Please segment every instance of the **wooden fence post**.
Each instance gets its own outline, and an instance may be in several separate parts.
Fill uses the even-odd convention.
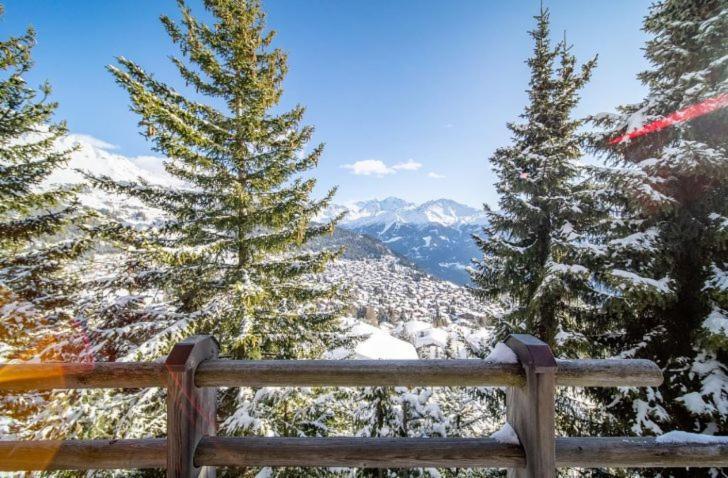
[[[218,356],[218,345],[215,339],[209,336],[194,336],[175,345],[166,360],[168,386],[167,393],[167,478],[214,478],[216,474],[214,467],[196,467],[194,461],[194,456],[197,445],[203,436],[214,436],[216,432],[216,388],[198,388],[195,384],[195,371],[201,362]]]
[[[556,476],[555,452],[555,388],[556,362],[551,350],[547,344],[530,335],[514,334],[507,339],[506,343],[516,354],[525,371],[527,383],[522,387],[508,387],[506,399],[507,411],[507,420],[517,434],[526,453],[526,467],[522,469],[509,469],[507,478],[552,478]]]

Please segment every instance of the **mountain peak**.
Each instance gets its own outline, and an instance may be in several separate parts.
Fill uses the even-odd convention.
[[[180,185],[180,181],[167,173],[163,168],[163,158],[148,156],[129,157],[113,152],[117,147],[88,135],[76,134],[71,134],[58,139],[55,146],[58,151],[74,149],[70,156],[70,162],[64,167],[56,170],[45,180],[49,184],[76,184],[85,180],[79,170],[95,175],[104,175],[109,176],[118,181],[137,181],[140,177],[152,183],[165,186]]]
[[[396,197],[388,197],[384,199],[374,199],[357,202],[347,207],[336,205],[331,206],[324,215],[324,218],[332,217],[343,211],[347,213],[341,224],[355,227],[376,224],[388,225],[397,224],[412,224],[421,225],[433,223],[445,226],[455,226],[463,224],[485,224],[485,216],[483,212],[471,207],[446,198],[431,200],[418,205]]]
[[[441,198],[434,200],[428,201],[420,205],[417,210],[426,217],[428,221],[444,225],[454,225],[464,223],[480,223],[483,218],[482,212],[469,206],[462,204],[450,199]]]
[[[383,211],[394,211],[416,206],[414,204],[397,197],[390,196],[383,199],[372,199],[363,201],[359,201],[354,204],[354,207],[361,209]]]

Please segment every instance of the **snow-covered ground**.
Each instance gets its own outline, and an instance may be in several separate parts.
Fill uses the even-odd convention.
[[[344,321],[350,329],[351,336],[357,339],[353,351],[343,348],[332,351],[329,355],[329,358],[336,359],[379,359],[402,360],[418,359],[417,351],[414,346],[410,343],[392,336],[392,335],[385,330],[356,320],[352,318],[345,318]]]

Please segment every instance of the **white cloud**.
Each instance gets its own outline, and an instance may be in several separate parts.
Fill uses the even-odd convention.
[[[380,177],[387,175],[396,173],[395,169],[388,166],[383,161],[370,159],[366,160],[358,161],[352,164],[346,164],[341,167],[348,169],[355,175],[371,176],[372,175]]]
[[[422,164],[411,159],[410,158],[407,162],[395,164],[392,168],[396,170],[415,171],[421,168]]]
[[[445,176],[434,172],[430,172],[426,175],[430,178],[435,179],[444,179],[445,177]]]
[[[118,145],[112,144],[97,138],[90,135],[84,134],[75,133],[68,136],[79,143],[85,143],[93,147],[106,151],[119,149]]]
[[[410,159],[405,162],[398,163],[390,166],[379,160],[369,159],[355,162],[351,164],[345,164],[340,167],[350,170],[355,175],[382,177],[386,175],[396,174],[399,171],[417,171],[424,165],[411,159]]]

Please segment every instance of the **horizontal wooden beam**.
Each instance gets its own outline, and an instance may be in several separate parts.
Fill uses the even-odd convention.
[[[659,443],[653,438],[611,437],[563,437],[556,439],[556,461],[558,467],[602,468],[608,467],[621,468],[653,468],[660,467],[675,468],[724,467],[728,466],[728,443]]]
[[[81,363],[61,363],[48,362],[44,363],[14,364],[0,364],[0,391],[20,391],[62,389],[126,388],[139,388],[166,387],[166,372],[164,363],[144,362],[103,362]]]
[[[196,379],[197,386],[248,386],[252,387],[275,386],[496,386],[519,385],[525,382],[520,364],[506,364],[473,360],[289,360],[233,361],[207,361],[198,368]]]
[[[278,438],[256,437],[233,438],[219,437],[204,437],[199,445],[195,457],[196,464],[219,466],[281,466],[336,467],[397,468],[432,467],[523,467],[525,463],[525,454],[519,445],[505,444],[489,438],[478,439],[472,438]]]
[[[564,386],[587,387],[610,387],[631,386],[635,387],[660,386],[663,381],[663,376],[659,367],[653,361],[642,359],[581,359],[577,360],[557,359],[556,385]]]
[[[0,440],[0,471],[68,470],[162,468],[166,467],[166,439],[142,439],[138,440],[94,440],[72,441],[49,440],[37,441],[8,441]]]
[[[492,439],[450,438],[331,438],[204,437],[197,447],[195,461],[198,466],[310,466],[373,467],[524,467],[525,456],[520,446],[500,443]],[[0,471],[117,469],[162,468],[166,466],[166,439],[143,439],[139,440],[36,441],[0,441]],[[728,443],[659,443],[653,438],[567,438],[556,438],[556,463],[559,468],[576,467],[585,468],[728,467]]]
[[[199,386],[245,386],[252,387],[275,386],[500,386],[523,385],[526,379],[521,364],[499,363],[473,359],[457,360],[269,360],[253,361],[231,360],[212,360],[202,363],[198,368],[195,383]],[[606,387],[623,386],[659,386],[662,382],[662,374],[658,366],[649,360],[628,359],[624,360],[557,360],[557,385]]]
[[[507,364],[471,359],[463,360],[311,360],[285,361],[272,360],[256,361],[226,360],[209,360],[199,366],[195,377],[197,385],[203,387],[320,386],[511,386],[524,384],[525,377],[521,364]],[[53,389],[166,387],[166,371],[163,363],[98,362],[90,363],[0,364],[0,391],[23,391]],[[662,374],[655,364],[646,360],[557,360],[556,385],[567,386],[656,386],[662,382]]]

